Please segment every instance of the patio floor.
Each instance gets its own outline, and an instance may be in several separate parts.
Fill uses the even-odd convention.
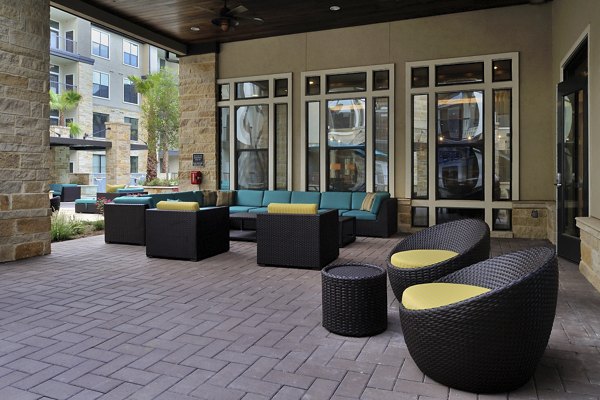
[[[198,262],[145,258],[145,247],[105,244],[103,235],[55,244],[49,256],[0,265],[0,399],[155,399],[172,400],[195,399],[395,399],[599,399],[600,393],[600,294],[580,275],[575,264],[561,260],[559,304],[549,346],[533,380],[516,392],[490,396],[455,391],[430,380],[418,370],[405,348],[394,296],[388,289],[389,325],[384,333],[370,338],[347,338],[329,333],[321,325],[321,280],[319,271],[257,266],[255,243],[233,242],[229,253]],[[342,250],[339,261],[359,261],[380,264],[399,237],[387,239],[360,238]],[[550,245],[542,241],[493,239],[493,255],[536,245]]]

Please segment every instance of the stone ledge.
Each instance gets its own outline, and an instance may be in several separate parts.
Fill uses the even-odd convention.
[[[600,219],[593,217],[576,217],[577,225],[580,229],[585,231],[596,238],[600,238]]]

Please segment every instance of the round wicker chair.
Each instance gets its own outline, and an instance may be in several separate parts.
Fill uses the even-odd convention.
[[[402,297],[402,293],[407,287],[417,284],[431,282],[467,266],[471,265],[489,258],[490,250],[490,231],[488,225],[480,219],[462,219],[432,226],[409,236],[398,243],[389,254],[387,263],[389,280],[395,296],[400,301]],[[459,254],[442,262],[419,268],[397,268],[390,263],[390,259],[393,254],[398,252],[417,249],[450,250]]]
[[[557,260],[553,249],[540,247],[508,254],[487,260],[448,275],[436,282],[469,284],[489,288],[490,292],[455,303],[435,308],[410,311],[400,304],[400,318],[407,347],[416,364],[424,373],[437,382],[461,390],[480,393],[503,392],[518,388],[530,379],[547,345],[555,315],[558,286],[558,273]]]

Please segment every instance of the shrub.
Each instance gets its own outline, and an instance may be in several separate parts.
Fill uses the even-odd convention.
[[[82,233],[84,229],[83,225],[81,221],[77,221],[74,217],[70,217],[66,215],[59,212],[52,213],[51,222],[51,241],[59,241],[68,240]]]
[[[106,203],[110,203],[111,201],[110,199],[103,197],[101,197],[97,199],[96,204],[97,209],[99,214],[104,215],[104,206]]]
[[[95,231],[100,231],[104,229],[104,220],[102,219],[97,219],[99,220],[89,221],[84,221]]]

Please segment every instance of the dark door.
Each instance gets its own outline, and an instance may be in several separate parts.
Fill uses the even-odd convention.
[[[558,84],[558,132],[557,155],[557,177],[556,184],[558,192],[557,199],[557,220],[558,240],[557,247],[558,255],[579,264],[580,258],[580,245],[579,230],[576,225],[575,217],[587,216],[588,212],[587,129],[587,77],[574,76]]]

